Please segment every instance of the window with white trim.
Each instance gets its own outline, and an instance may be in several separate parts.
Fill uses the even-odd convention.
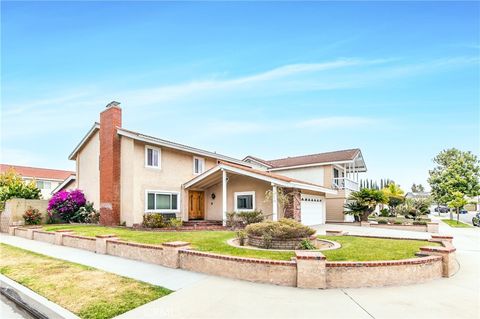
[[[161,164],[161,153],[160,149],[152,147],[146,146],[145,149],[145,165],[146,167],[155,168],[159,168],[161,167],[160,162]]]
[[[36,181],[36,187],[41,190],[44,189],[51,189],[51,182],[49,181]]]
[[[254,211],[255,209],[255,193],[254,191],[250,191],[248,192],[235,192],[234,195],[234,203],[235,211]]]
[[[177,212],[178,210],[180,197],[178,192],[149,191],[146,191],[146,212]]]
[[[193,156],[193,173],[196,175],[201,174],[204,172],[205,168],[205,159],[203,158]]]

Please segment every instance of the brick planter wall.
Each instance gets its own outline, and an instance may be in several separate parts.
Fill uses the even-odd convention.
[[[96,250],[96,239],[91,237],[78,236],[70,234],[64,234],[63,237],[63,245],[66,246],[74,248],[82,249],[95,252]]]
[[[455,248],[451,245],[452,236],[434,236],[431,240],[440,241],[443,247],[435,246],[420,247],[419,257],[401,260],[354,262],[329,262],[320,251],[295,251],[296,257],[289,261],[248,258],[229,256],[191,250],[187,242],[170,242],[159,245],[150,245],[126,242],[118,240],[114,235],[103,235],[96,238],[72,235],[68,230],[55,232],[50,235],[46,232],[39,229],[31,228],[10,227],[9,233],[18,236],[67,246],[115,256],[147,262],[173,268],[177,268],[231,278],[263,283],[306,288],[349,288],[383,286],[411,284],[424,282],[442,277],[451,277],[458,269],[458,263],[455,257]]]
[[[301,241],[308,238],[298,238],[294,239],[272,239],[270,245],[269,249],[273,249],[292,250],[298,249],[299,246]],[[252,246],[261,248],[265,248],[264,243],[264,239],[261,237],[254,236],[248,235],[248,244]]]
[[[38,230],[35,230],[33,233],[33,239],[36,240],[49,243],[51,244],[55,244],[55,233]]]
[[[180,268],[188,270],[236,279],[287,286],[296,286],[296,272],[297,274],[296,262],[292,261],[284,261],[264,260],[220,255],[202,252],[185,250],[180,250]]]

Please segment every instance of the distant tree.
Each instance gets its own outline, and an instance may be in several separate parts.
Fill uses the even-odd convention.
[[[452,193],[453,197],[448,203],[448,206],[455,209],[457,214],[457,224],[459,224],[459,210],[469,203],[467,199],[466,199],[464,194],[460,192],[457,191]]]
[[[466,152],[453,148],[439,153],[433,160],[436,165],[433,170],[429,171],[429,177],[428,181],[432,189],[431,193],[433,198],[436,203],[447,205],[453,201],[459,200],[460,196],[457,191],[465,196],[472,197],[480,195],[480,164],[477,157],[470,152]],[[450,211],[450,219],[453,219],[452,213]]]
[[[418,184],[418,185],[414,183],[411,188],[411,191],[415,193],[422,192],[426,191],[425,190],[423,185],[422,184]]]
[[[404,202],[404,192],[399,186],[394,183],[390,183],[384,188],[382,190],[387,199],[388,204],[394,214],[396,214],[396,207]]]
[[[17,174],[13,168],[11,168],[0,175],[0,202],[2,202],[12,198],[37,199],[41,198],[41,192],[36,186],[35,182],[33,181],[26,183],[19,174]]]

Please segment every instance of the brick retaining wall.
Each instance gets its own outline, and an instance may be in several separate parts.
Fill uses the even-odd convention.
[[[295,261],[282,261],[266,260],[228,256],[208,253],[188,250],[181,250],[179,255],[180,261],[180,268],[193,271],[205,273],[213,275],[262,283],[266,283],[287,286],[296,286],[296,280],[297,270]]]
[[[331,262],[326,260],[324,255],[318,251],[295,251],[296,257],[289,261],[237,257],[190,250],[188,242],[171,242],[160,245],[151,245],[127,242],[119,240],[113,235],[101,235],[96,238],[73,235],[69,230],[55,232],[50,234],[40,229],[30,228],[10,227],[9,233],[16,236],[43,241],[115,256],[147,262],[173,268],[178,268],[236,279],[287,286],[310,288],[348,288],[382,286],[400,285],[424,282],[442,277],[451,277],[458,269],[458,264],[455,257],[455,249],[451,243],[452,237],[435,236],[434,240],[441,242],[442,246],[421,247],[418,258],[400,260],[356,262]]]

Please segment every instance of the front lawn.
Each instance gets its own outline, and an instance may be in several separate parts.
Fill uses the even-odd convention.
[[[76,234],[86,236],[94,236],[102,234],[114,234],[121,239],[126,241],[150,244],[159,244],[171,241],[183,241],[190,242],[193,249],[220,254],[244,257],[280,260],[289,260],[294,256],[294,252],[281,252],[254,250],[233,247],[227,244],[228,240],[235,237],[235,232],[231,231],[206,231],[184,232],[168,232],[138,231],[125,228],[119,228],[96,226],[70,225],[59,225],[57,226],[45,226],[45,230],[50,231],[62,229],[72,229]],[[396,260],[415,257],[415,253],[419,251],[419,247],[434,244],[423,241],[370,238],[347,236],[330,237],[322,236],[318,237],[337,241],[343,246],[338,250],[322,251],[329,261],[335,261]]]
[[[102,271],[89,267],[56,259],[0,243],[0,273],[67,309],[82,318],[111,318],[168,294],[172,291],[167,289]]]
[[[452,227],[459,228],[472,228],[473,226],[466,223],[459,221],[457,224],[457,220],[443,219],[442,220],[442,221]]]

